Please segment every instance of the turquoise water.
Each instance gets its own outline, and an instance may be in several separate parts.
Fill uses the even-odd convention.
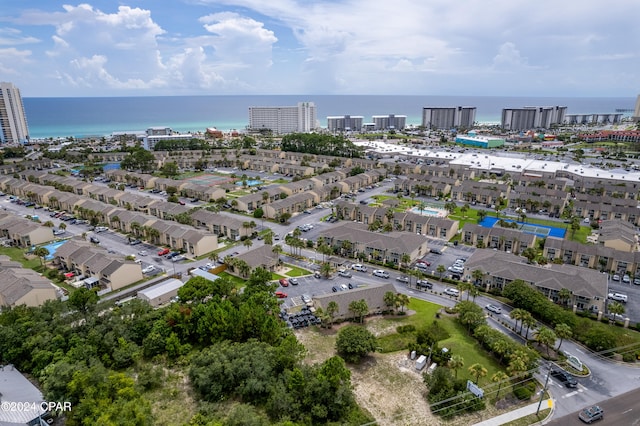
[[[414,208],[409,209],[412,213],[421,214],[427,216],[441,216],[445,215],[444,211],[442,210],[437,210],[426,208],[421,210],[417,207],[412,207]]]
[[[613,113],[617,108],[634,109],[635,97],[598,98],[550,97],[434,96],[425,95],[407,96],[381,95],[269,95],[263,96],[210,96],[59,98],[23,98],[31,138],[99,136],[108,136],[117,131],[142,131],[155,126],[169,127],[180,132],[203,132],[209,127],[215,127],[225,132],[232,129],[243,131],[248,124],[248,108],[252,106],[293,106],[303,101],[315,102],[318,123],[322,128],[327,126],[327,116],[342,115],[362,115],[368,122],[373,115],[395,114],[407,116],[407,125],[421,125],[422,109],[427,106],[452,107],[463,105],[477,107],[476,121],[483,123],[494,123],[500,121],[503,108],[514,108],[529,105],[558,105],[567,106],[569,114],[594,113]]]
[[[256,186],[261,184],[263,182],[259,180],[246,180],[247,187],[248,186]],[[241,186],[243,185],[243,181],[237,181],[235,184],[239,186]]]
[[[61,240],[63,241],[59,241],[47,244],[42,246],[48,250],[50,254],[44,258],[47,260],[51,260],[55,257],[55,253],[60,246],[61,246],[68,241],[64,240]]]

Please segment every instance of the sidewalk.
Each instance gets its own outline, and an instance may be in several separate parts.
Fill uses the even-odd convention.
[[[539,402],[537,402],[521,408],[475,424],[474,426],[499,426],[528,415],[537,413]],[[541,411],[549,408],[553,409],[553,400],[551,399],[543,400],[540,406]]]

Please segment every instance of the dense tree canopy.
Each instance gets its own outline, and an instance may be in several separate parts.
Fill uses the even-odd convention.
[[[296,133],[283,136],[281,146],[282,150],[312,154],[358,158],[363,156],[363,150],[355,145],[347,139],[341,136],[324,135],[311,133]]]

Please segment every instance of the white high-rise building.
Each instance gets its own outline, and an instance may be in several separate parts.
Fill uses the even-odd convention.
[[[300,102],[295,106],[289,106],[253,107],[249,107],[249,130],[257,131],[264,130],[268,130],[276,134],[299,133],[308,133],[317,128],[317,114],[314,102]]]
[[[640,95],[638,95],[635,106],[634,115],[633,113],[632,119],[637,122],[640,122]]]
[[[29,135],[25,111],[19,89],[11,83],[5,82],[0,82],[0,143],[5,144],[15,144],[26,143],[29,139]]]
[[[476,107],[467,107],[460,106],[456,107],[424,107],[422,117],[422,126],[428,129],[450,129],[463,127],[466,128],[473,128],[475,123]]]

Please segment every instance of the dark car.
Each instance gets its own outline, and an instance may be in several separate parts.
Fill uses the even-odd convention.
[[[98,244],[100,243],[99,239],[94,236],[91,236],[90,238],[90,242],[93,243]]]
[[[339,291],[338,288],[339,287],[333,286],[332,289],[333,292],[337,292]]]
[[[551,372],[551,376],[557,379],[567,387],[570,388],[576,388],[578,384],[574,377],[565,371],[560,369],[552,369]]]
[[[430,253],[440,255],[442,255],[442,251],[438,249],[434,248],[432,248],[431,250],[430,248]]]
[[[417,288],[426,289],[431,289],[433,288],[433,284],[426,280],[418,280],[416,283]]]
[[[579,414],[579,419],[584,422],[589,424],[593,422],[604,418],[604,411],[599,405],[595,405],[582,410]]]

